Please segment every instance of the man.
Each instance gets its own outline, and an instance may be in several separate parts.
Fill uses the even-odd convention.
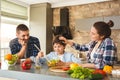
[[[39,50],[35,48],[37,47],[33,46],[36,45],[40,50],[40,43],[38,39],[38,38],[30,36],[29,34],[29,30],[27,26],[23,24],[19,24],[16,29],[16,34],[17,38],[14,39],[10,41],[10,42],[9,46],[12,54],[17,54],[19,58],[19,59],[24,58],[26,58],[31,61],[34,61],[35,58],[33,57],[36,57],[39,52]]]

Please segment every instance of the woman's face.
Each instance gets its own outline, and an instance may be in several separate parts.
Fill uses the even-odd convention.
[[[91,29],[90,35],[91,37],[92,42],[93,41],[99,41],[103,39],[104,37],[105,36],[100,36],[97,31],[93,26]]]
[[[64,52],[65,47],[62,45],[57,43],[56,42],[53,46],[54,51],[58,53],[59,54],[63,54]]]

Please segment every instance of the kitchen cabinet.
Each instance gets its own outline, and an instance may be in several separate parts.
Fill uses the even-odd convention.
[[[114,23],[114,27],[110,29],[120,29],[120,21],[119,23],[120,19],[120,16],[108,16],[106,17],[99,17],[91,18],[81,19],[77,19],[75,20],[76,26],[76,30],[85,30],[89,31],[91,27],[92,27],[95,22],[99,21],[103,21],[108,22],[110,20],[112,20]]]

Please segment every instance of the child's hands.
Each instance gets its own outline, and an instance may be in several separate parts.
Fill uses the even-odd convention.
[[[44,53],[41,51],[40,51],[37,56],[37,58],[39,58],[44,57]]]

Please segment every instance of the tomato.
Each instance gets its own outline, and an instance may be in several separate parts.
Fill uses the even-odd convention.
[[[104,75],[102,76],[106,76],[106,72],[102,70],[98,69],[97,69],[92,73],[95,74],[99,74],[97,73]]]
[[[62,67],[62,70],[66,71],[70,69],[70,67]]]
[[[29,61],[26,61],[22,62],[21,66],[23,70],[27,70],[31,68],[31,62]]]

